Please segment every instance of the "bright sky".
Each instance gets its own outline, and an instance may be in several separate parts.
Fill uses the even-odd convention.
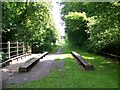
[[[63,21],[62,21],[60,12],[61,6],[54,0],[52,0],[52,5],[53,7],[51,12],[52,12],[53,17],[56,27],[57,28],[59,33],[60,33],[60,37],[61,36],[65,35],[64,25],[62,25]]]

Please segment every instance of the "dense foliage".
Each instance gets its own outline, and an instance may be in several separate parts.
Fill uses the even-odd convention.
[[[66,3],[62,3],[63,7],[62,11],[63,17],[66,23],[66,26],[67,28],[68,27],[67,23],[69,23],[71,24],[71,28],[76,28],[76,26],[72,24],[76,22],[75,21],[71,21],[67,20],[67,22],[65,18],[71,12],[77,13],[76,12],[80,13],[85,12],[87,17],[87,25],[88,29],[87,30],[83,28],[87,33],[88,36],[87,40],[82,40],[86,42],[86,45],[88,49],[89,47],[89,51],[96,52],[103,51],[116,54],[119,54],[120,46],[120,28],[119,24],[120,18],[120,11],[119,13],[120,7],[120,3],[118,2],[82,2],[64,2]],[[83,35],[83,34],[79,32],[78,31],[79,35]],[[76,32],[79,30],[75,29]],[[78,23],[80,24],[81,22],[79,21]],[[80,25],[78,26],[82,28]],[[71,37],[72,39],[72,35],[70,35]],[[66,28],[66,30],[67,31],[68,29]],[[78,42],[79,44],[79,39]],[[84,25],[86,25],[85,23]],[[69,34],[68,32],[67,34]],[[75,38],[74,40],[76,40]],[[70,30],[69,31],[70,33]]]
[[[2,5],[2,30],[3,42],[7,42],[8,40],[13,42],[14,41],[21,41],[28,42],[32,44],[33,48],[37,48],[39,50],[51,50],[51,46],[54,44],[55,44],[57,38],[56,31],[55,26],[54,28],[54,23],[51,16],[50,9],[51,6],[49,2],[3,2]]]
[[[68,40],[72,43],[76,45],[82,45],[85,39],[86,40],[87,39],[87,35],[85,31],[87,28],[87,23],[85,19],[85,13],[72,12],[70,13],[69,14],[65,16],[66,26],[66,32],[68,35]]]
[[[94,19],[94,23],[92,23],[92,20],[89,24],[90,37],[89,38],[91,45],[92,50],[96,51],[97,50],[101,50],[107,48],[108,50],[112,48],[109,48],[115,46],[113,50],[116,49],[114,50],[118,51],[117,48],[119,48],[120,42],[120,34],[119,23],[119,19],[120,11],[119,13],[120,5],[119,3],[112,3],[106,2],[104,3],[90,3],[86,4],[88,12],[88,16],[93,17]],[[90,14],[92,13],[93,15]]]

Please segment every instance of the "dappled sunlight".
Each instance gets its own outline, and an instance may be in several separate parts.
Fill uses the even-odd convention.
[[[40,61],[41,62],[53,60],[55,59],[55,55],[49,55],[45,56],[42,60],[41,58]]]
[[[101,62],[101,64],[111,64],[113,62],[108,61],[105,61]]]
[[[67,66],[66,66],[65,68],[72,68]]]
[[[97,66],[100,68],[104,68],[104,66],[100,65],[101,66]]]
[[[48,55],[39,61],[41,62],[49,60],[53,60],[62,59],[68,58],[72,58],[74,57],[70,54],[53,54],[55,55],[51,54],[49,55]]]
[[[6,69],[2,69],[2,72],[8,72],[10,70]]]
[[[10,66],[11,65],[19,63],[23,63],[28,60],[26,59],[29,57],[23,57],[22,59],[20,58],[17,60],[12,60],[14,61],[10,62]]]
[[[49,60],[61,59],[68,58],[73,58],[71,54],[50,54],[48,55],[42,59],[40,59],[40,63],[41,62]],[[29,59],[30,61],[30,58],[36,57],[34,58],[40,57],[38,55],[40,54],[32,54],[31,56],[27,56],[22,58],[17,59],[19,60],[12,60],[14,61],[10,62],[10,65],[11,67],[15,65],[15,66],[19,66],[28,61]],[[4,71],[5,71],[5,70],[4,69]]]
[[[61,0],[51,0],[43,2],[37,2],[41,0],[32,0],[34,1],[38,1],[34,3],[30,3],[30,0],[24,0],[24,3],[19,2],[13,3],[4,2],[2,5],[3,12],[2,15],[3,22],[2,26],[3,34],[3,41],[0,54],[1,54],[1,68],[3,81],[2,86],[4,88],[15,88],[13,87],[20,88],[118,88],[118,70],[119,66],[118,65],[120,54],[120,47],[119,39],[120,37],[118,19],[120,14],[119,9],[120,4],[117,2],[98,3],[94,2],[68,2]],[[32,53],[36,53],[38,54],[33,54],[21,58],[23,56],[28,52]],[[19,58],[17,57],[21,54],[20,58]],[[75,52],[75,54],[71,52]],[[14,58],[14,56],[18,56]],[[19,45],[18,40],[20,43]]]
[[[61,59],[68,58],[72,58],[74,57],[70,54],[61,54],[57,55],[57,58]]]
[[[19,64],[19,63],[23,63],[27,61],[31,58],[33,57],[37,57],[39,55],[37,54],[32,54],[29,56],[23,57],[18,59],[17,61],[17,59],[12,61],[11,63],[10,61],[10,65]]]
[[[31,58],[36,57],[40,54],[31,54],[30,56],[26,56],[18,59],[17,61],[17,59],[12,61],[11,63],[10,61],[10,65],[19,64],[20,63],[24,63],[30,59]],[[42,55],[42,54],[41,53],[41,55]]]
[[[82,56],[83,58],[88,59],[94,59],[94,57]]]
[[[18,59],[17,61],[17,59],[12,61],[12,62],[9,63],[11,64],[4,67],[1,69],[3,73],[4,72],[17,72],[19,67],[29,60],[34,57],[39,57],[37,56],[41,54],[32,54],[29,56],[23,57]]]

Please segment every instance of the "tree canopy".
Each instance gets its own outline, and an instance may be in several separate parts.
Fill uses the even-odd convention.
[[[66,26],[66,32],[68,36],[75,40],[78,40],[78,44],[76,45],[79,45],[80,41],[82,44],[81,40],[83,40],[87,47],[89,51],[94,52],[104,51],[116,54],[119,54],[118,48],[120,51],[120,23],[119,25],[120,17],[120,11],[119,13],[120,7],[120,3],[118,2],[65,2],[61,4],[63,5],[63,6],[62,10],[63,18],[65,20]],[[83,28],[81,25],[81,23],[82,23],[84,27],[86,26],[86,23],[83,23],[82,21],[78,21],[76,25],[76,20],[79,20],[78,16],[74,14],[77,13],[82,14],[84,11],[86,15],[87,26],[87,28]],[[80,36],[84,35],[82,34],[84,33],[78,32],[78,29],[81,30],[81,27],[87,34],[87,38],[86,40],[81,38]],[[71,21],[68,19],[65,18],[69,15],[72,18],[76,18],[75,20],[73,19]],[[70,32],[74,31],[73,30],[77,33],[75,37],[72,36]],[[71,28],[69,30],[69,24]],[[86,38],[86,36],[83,37]],[[71,14],[73,15],[70,15]],[[78,27],[80,28],[77,28]]]
[[[55,29],[54,23],[52,19],[52,16],[50,12],[51,4],[48,2],[3,2],[2,5],[2,30],[3,42],[12,41],[22,41],[31,43],[33,46],[42,50],[45,50],[50,49],[51,45],[52,45],[56,42],[57,36],[56,27]]]

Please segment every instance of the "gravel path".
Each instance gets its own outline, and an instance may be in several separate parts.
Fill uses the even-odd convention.
[[[62,48],[59,48],[55,54],[61,54],[62,52]]]
[[[26,82],[30,82],[34,80],[37,80],[48,75],[51,69],[51,68],[55,68],[62,69],[64,68],[64,64],[63,60],[55,61],[53,61],[57,58],[59,58],[59,56],[62,52],[62,51],[61,47],[55,54],[50,54],[46,56],[42,59],[40,59],[40,60],[30,71],[25,73],[21,73],[17,72],[18,65],[19,66],[24,63],[21,63],[13,64],[13,66],[10,65],[5,67],[5,68],[2,69],[2,87],[5,88],[9,86],[10,85],[18,83]]]
[[[61,70],[65,69],[64,68],[64,60],[61,60],[54,62],[53,67],[54,68]]]
[[[54,68],[60,69],[61,70],[62,69],[63,71],[64,67],[64,60],[62,59],[55,61],[53,67]],[[62,54],[62,48],[59,48],[55,54],[58,55]],[[59,55],[58,58],[60,57]]]
[[[2,73],[3,79],[5,77],[7,78],[3,80],[2,83],[2,87],[5,88],[10,85],[13,84],[17,83],[28,82],[39,79],[47,75],[48,75],[49,72],[54,61],[55,60],[49,59],[48,61],[48,57],[49,58],[53,55],[47,55],[47,56],[40,60],[29,72],[21,73],[18,72],[13,74],[14,73],[10,73],[6,74],[5,72]]]

